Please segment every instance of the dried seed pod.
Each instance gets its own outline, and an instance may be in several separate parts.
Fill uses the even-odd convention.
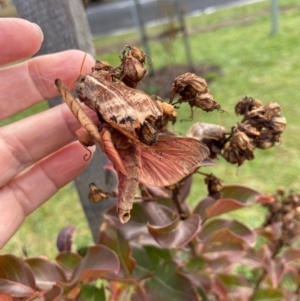
[[[227,161],[232,164],[236,164],[239,166],[241,166],[244,162],[246,159],[246,157],[238,153],[238,151],[230,146],[231,145],[225,145],[223,152],[223,156],[225,159]]]
[[[238,152],[245,152],[243,153],[251,152],[251,153],[255,150],[255,146],[250,139],[246,134],[246,133],[236,130],[234,134],[232,136],[230,140],[230,144],[232,148],[237,149]]]
[[[273,117],[281,114],[281,109],[280,105],[276,102],[271,102],[264,106],[265,114],[264,112],[264,116],[269,120],[271,120]]]
[[[273,130],[279,133],[281,133],[285,130],[286,124],[286,118],[281,116],[275,116],[271,119]]]
[[[126,85],[130,87],[135,88],[137,85],[142,79],[147,72],[144,68],[142,64],[135,58],[132,56],[128,56],[122,60],[120,78]]]
[[[238,123],[237,125],[237,129],[240,131],[245,133],[248,137],[253,138],[257,138],[260,134],[260,132],[254,127],[250,124],[246,123]]]
[[[192,73],[185,73],[175,78],[175,79],[172,85],[172,89],[169,103],[173,103],[172,102],[176,94],[179,94],[178,102],[189,102],[191,107],[195,106],[200,108],[207,112],[209,112],[215,109],[220,109],[220,105],[214,100],[207,86],[205,79],[199,77]]]
[[[210,112],[216,109],[220,111],[221,105],[214,100],[212,95],[208,92],[203,94],[199,93],[196,96],[196,97],[195,101],[191,101],[190,104],[191,107],[195,106],[200,108],[206,112]]]
[[[208,190],[208,195],[216,199],[217,199],[221,198],[222,192],[224,186],[224,182],[212,174],[205,177],[204,181],[207,186]]]
[[[127,57],[130,56],[134,57],[136,59],[143,65],[145,62],[146,56],[147,56],[142,50],[137,47],[128,45],[127,45],[123,48],[122,53],[122,60]]]
[[[263,106],[263,105],[260,101],[260,100],[252,98],[252,97],[245,96],[245,97],[240,99],[236,105],[235,108],[235,113],[238,115],[244,115],[248,113],[248,112],[259,108]]]
[[[96,61],[95,65],[96,66],[92,67],[92,72],[97,71],[109,71],[113,69],[113,68],[108,62],[104,61]]]

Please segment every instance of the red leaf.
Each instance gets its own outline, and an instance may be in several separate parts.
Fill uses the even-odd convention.
[[[67,280],[66,276],[60,266],[46,259],[42,258],[30,258],[26,260],[27,263],[31,268],[35,277],[36,283],[37,283],[37,287],[41,290],[50,290],[56,282],[67,282]]]
[[[253,247],[256,241],[256,237],[255,232],[245,225],[238,221],[233,221],[222,219],[214,219],[214,220],[207,222],[203,228],[199,236],[201,240],[202,240],[206,243],[219,242],[246,242],[249,246]]]
[[[43,292],[44,297],[43,295],[45,301],[58,301],[58,299],[57,298],[61,296],[63,292],[63,290],[60,286],[56,285],[52,285],[54,286],[49,290],[45,292]]]
[[[207,216],[206,215],[206,209],[214,204],[216,201],[215,199],[209,196],[207,196],[197,204],[193,211],[194,214],[199,214],[202,219],[202,220],[206,220]]]
[[[57,247],[60,252],[65,251],[71,251],[72,243],[72,238],[75,231],[75,227],[73,226],[67,226],[61,230],[57,238]]]
[[[215,216],[219,215],[232,211],[250,206],[260,203],[269,203],[273,201],[273,197],[263,196],[258,196],[253,202],[245,204],[246,203],[241,203],[240,201],[232,199],[227,199],[223,198],[217,200],[205,210],[206,216],[206,218],[211,218]]]
[[[1,265],[0,274],[0,278],[12,281],[13,282],[19,283],[31,288],[36,289],[36,287],[34,277],[32,271],[28,265],[22,260],[15,256],[10,254],[5,254],[7,255],[0,255],[0,267]]]
[[[264,195],[259,191],[251,188],[245,185],[225,185],[222,192],[222,198],[234,199],[242,203],[245,203],[249,201],[254,201],[255,198],[259,196]]]
[[[88,248],[86,256],[83,258],[74,271],[72,277],[72,283],[76,281],[77,282],[82,281],[89,282],[94,280],[98,278],[102,278],[111,273],[118,273],[120,267],[120,263],[118,257],[113,251],[106,247],[102,245],[97,245]]]
[[[180,221],[178,217],[174,219],[171,223],[163,226],[156,226],[148,224],[148,231],[153,237],[162,247],[169,248],[178,248],[183,246],[193,239],[197,234],[200,230],[201,226],[201,218],[197,215],[191,215],[188,219]]]
[[[14,297],[25,297],[23,298],[29,297],[33,295],[35,291],[34,289],[30,287],[17,282],[12,281],[5,279],[0,279],[0,292],[6,293],[9,294]]]

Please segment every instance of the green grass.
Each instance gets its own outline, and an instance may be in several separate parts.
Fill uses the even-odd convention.
[[[265,103],[272,101],[278,101],[282,108],[282,115],[287,118],[287,128],[283,135],[281,145],[264,151],[260,150],[255,151],[255,160],[245,163],[240,169],[228,164],[221,159],[217,162],[218,166],[213,168],[203,168],[204,172],[213,172],[227,184],[234,183],[246,184],[270,194],[279,186],[284,186],[290,189],[297,189],[299,181],[300,163],[299,157],[300,147],[298,128],[300,109],[299,105],[300,93],[299,85],[300,71],[299,67],[300,59],[299,51],[300,47],[299,30],[300,25],[299,10],[287,10],[280,16],[280,34],[276,36],[270,36],[270,19],[267,12],[269,1],[265,1],[254,5],[225,10],[209,15],[191,18],[187,20],[188,27],[201,30],[201,33],[191,35],[190,40],[193,57],[195,62],[202,62],[221,66],[222,74],[209,87],[214,97],[229,114],[205,113],[199,110],[195,111],[194,121],[217,123],[229,128],[241,119],[233,113],[234,106],[238,99],[246,95],[258,98]],[[9,252],[20,255],[22,246],[26,245],[30,256],[44,254],[51,257],[55,255],[55,237],[59,230],[66,225],[73,224],[77,227],[75,242],[79,247],[91,241],[91,237],[77,196],[72,185],[68,185],[49,201],[30,216],[16,234],[1,252]],[[157,42],[151,42],[151,54],[154,59],[154,68],[160,68],[168,63],[177,64],[186,62],[181,38],[177,38],[171,45],[173,50],[169,53],[163,53],[164,48]],[[258,225],[263,219],[262,211],[257,208],[249,210],[236,212],[234,216],[248,223],[252,226]],[[205,189],[202,176],[195,176],[193,189],[189,198],[190,203],[195,203],[205,195]],[[103,37],[95,42],[97,46],[123,42],[127,45],[133,39],[137,38],[136,34],[130,34],[125,37]],[[100,59],[110,61],[113,65],[118,63],[118,57],[120,49],[115,48],[113,52],[101,55]],[[175,129],[183,133],[190,127],[191,123],[185,122],[176,124]],[[188,106],[183,105],[180,111],[180,118],[189,116]],[[286,0],[283,8],[298,4],[296,0]],[[25,114],[20,114],[13,119],[5,120],[1,125],[7,124],[12,120],[23,118]],[[251,23],[243,24],[239,21],[245,17],[252,17]],[[233,27],[226,24],[235,20],[237,22]],[[158,29],[148,29],[152,33],[156,33]],[[44,109],[43,105],[36,110]],[[27,115],[32,113],[27,110]]]

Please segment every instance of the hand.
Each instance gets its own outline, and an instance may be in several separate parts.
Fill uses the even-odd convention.
[[[75,137],[75,131],[79,128],[79,124],[65,104],[64,104],[1,128],[0,129],[0,168],[1,172],[0,181],[0,249],[4,245],[19,227],[27,216],[47,200],[62,187],[72,180],[86,168],[89,162],[82,160],[87,151],[77,142],[73,142]],[[84,53],[76,50],[72,50],[34,58],[15,65],[11,65],[0,69],[0,119],[7,117],[33,105],[42,100],[53,97],[58,94],[54,84],[54,79],[59,78],[68,85],[78,76]],[[0,22],[0,43],[1,47],[0,66],[32,56],[40,48],[43,38],[43,34],[38,26],[22,19],[2,18]],[[94,62],[91,56],[86,57],[83,73],[89,73]]]

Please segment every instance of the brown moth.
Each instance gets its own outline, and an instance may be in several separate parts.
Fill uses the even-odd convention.
[[[82,125],[86,130],[86,136],[94,141],[112,162],[117,172],[119,182],[118,186],[117,205],[120,221],[125,224],[130,218],[130,212],[135,194],[138,188],[139,182],[154,186],[167,186],[176,183],[200,167],[202,162],[209,154],[208,148],[201,142],[191,138],[158,135],[157,131],[154,125],[155,121],[163,116],[163,112],[159,104],[144,93],[126,86],[121,83],[112,81],[110,73],[104,70],[98,71],[94,69],[91,75],[79,76],[75,88],[78,98],[97,113],[101,124],[99,129],[87,115],[60,80],[55,81],[57,88],[72,111]]]

